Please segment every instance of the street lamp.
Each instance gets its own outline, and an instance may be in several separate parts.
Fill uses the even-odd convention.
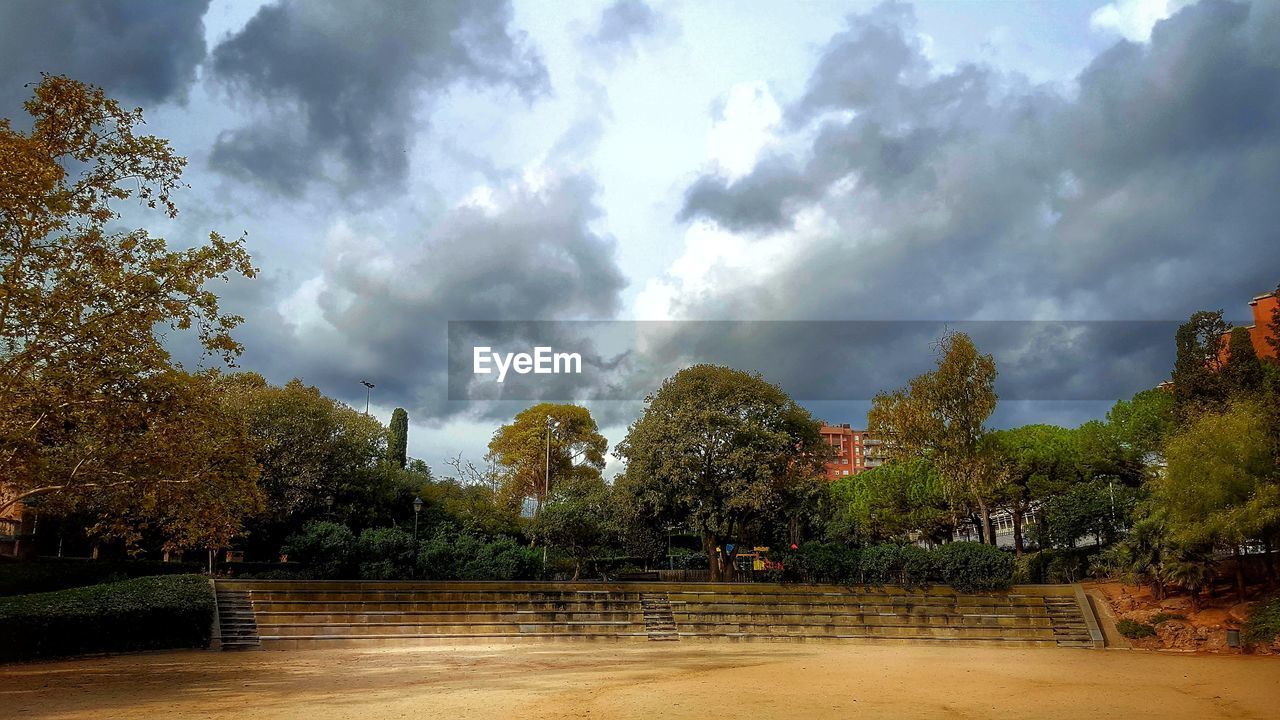
[[[360,380],[360,384],[366,387],[366,415],[369,416],[370,398],[371,391],[376,385],[365,380]]]
[[[414,524],[414,540],[416,545],[418,537],[418,525],[419,515],[423,505],[423,501],[420,497],[416,497],[413,501],[414,517],[415,521]]]

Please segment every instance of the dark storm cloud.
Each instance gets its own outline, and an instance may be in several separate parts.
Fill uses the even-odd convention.
[[[0,4],[0,117],[16,118],[21,112],[21,103],[31,95],[23,84],[39,82],[41,72],[64,75],[104,87],[110,95],[124,101],[148,105],[184,97],[206,52],[202,19],[208,7],[208,0],[173,2],[169,0],[103,0],[95,2],[75,2],[64,0],[7,0]]]
[[[625,281],[615,262],[615,239],[591,229],[600,216],[595,182],[583,174],[553,177],[544,184],[500,191],[491,210],[464,205],[423,230],[420,240],[383,244],[356,236],[335,241],[325,261],[323,282],[313,303],[323,325],[303,323],[295,332],[279,314],[258,304],[241,334],[248,350],[243,363],[281,381],[296,375],[336,395],[354,400],[357,379],[366,378],[377,384],[376,399],[408,408],[417,420],[439,419],[459,412],[509,418],[512,409],[504,406],[447,402],[447,346],[449,321],[612,317],[618,310]],[[512,341],[555,341],[553,336],[508,337]]]
[[[707,220],[761,239],[790,231],[800,211],[816,211],[831,224],[815,237],[798,234],[795,250],[759,284],[681,301],[692,316],[884,319],[1001,319],[1178,320],[1199,309],[1226,308],[1228,317],[1243,318],[1250,298],[1280,281],[1280,204],[1274,200],[1280,177],[1280,15],[1276,4],[1205,0],[1156,25],[1149,45],[1121,41],[1100,55],[1079,75],[1076,97],[974,64],[946,71],[931,66],[915,37],[911,12],[895,4],[856,17],[826,45],[803,94],[785,111],[791,141],[804,149],[791,156],[769,156],[732,184],[710,173],[687,188],[682,218]],[[1172,365],[1172,340],[1112,332],[1082,346],[1029,334],[1013,378],[1002,369],[1004,389],[1055,388],[1058,399],[1120,397],[1141,389]],[[843,340],[834,335],[816,350],[842,368]],[[919,357],[885,348],[879,362],[892,369]],[[803,386],[808,368],[780,369],[775,380]]]
[[[212,71],[234,94],[263,106],[264,114],[247,126],[222,134],[212,152],[211,162],[222,171],[253,178],[286,195],[298,195],[311,180],[324,179],[344,189],[366,188],[403,180],[420,107],[456,83],[510,87],[528,99],[544,90],[547,83],[546,70],[521,33],[509,29],[512,12],[508,0],[454,0],[363,3],[282,0],[261,9],[242,30],[213,49]]]
[[[736,311],[780,317],[984,318],[1178,319],[1201,307],[1225,307],[1238,318],[1250,296],[1275,286],[1280,267],[1280,204],[1273,201],[1280,182],[1280,55],[1273,40],[1280,31],[1280,12],[1274,4],[1205,0],[1156,25],[1149,46],[1122,41],[1097,57],[1079,77],[1076,97],[974,64],[946,71],[931,66],[915,38],[911,13],[896,4],[856,17],[826,45],[804,92],[786,111],[793,141],[807,143],[795,157],[765,157],[752,173],[729,184],[713,174],[695,180],[686,192],[683,218],[701,218],[754,235],[791,227],[800,210],[818,209],[837,229],[798,247],[768,284],[798,291],[762,293],[750,287],[722,294],[696,308],[696,314]]]

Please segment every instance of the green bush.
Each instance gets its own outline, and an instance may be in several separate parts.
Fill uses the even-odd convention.
[[[450,580],[514,580],[537,579],[542,577],[542,549],[529,547],[503,535],[490,540],[445,526],[418,547],[417,564],[419,576],[427,579]]]
[[[924,586],[929,584],[939,577],[938,565],[935,554],[924,548],[914,545],[907,545],[899,548],[899,562],[901,569],[901,583],[908,586]]]
[[[1132,639],[1138,639],[1151,637],[1155,636],[1156,632],[1154,626],[1149,624],[1141,623],[1128,619],[1123,619],[1117,622],[1117,630],[1122,636]]]
[[[899,546],[890,544],[881,544],[864,547],[860,553],[858,567],[859,571],[858,576],[859,581],[867,585],[881,585],[899,582],[901,571]]]
[[[1246,642],[1258,644],[1269,644],[1280,638],[1280,598],[1275,598],[1270,600],[1257,602],[1252,608],[1250,615],[1243,628],[1242,637]]]
[[[412,534],[399,528],[385,527],[365,529],[359,536],[356,543],[359,562],[359,572],[361,579],[372,580],[382,580],[403,579],[411,576],[415,560],[416,550]]]
[[[75,559],[43,559],[39,560],[0,563],[0,596],[7,596],[51,591],[117,581],[136,577],[200,572],[203,568],[197,564],[167,563],[156,561],[110,561]]]
[[[938,564],[938,573],[942,580],[958,591],[967,592],[1008,588],[1012,582],[1014,567],[1014,559],[1012,555],[990,545],[974,542],[956,542],[943,545],[934,551],[934,558]]]
[[[59,591],[0,598],[0,662],[93,653],[204,647],[208,646],[215,604],[212,588],[207,579],[192,574],[159,577],[147,577]]]
[[[1180,613],[1172,613],[1160,612],[1153,616],[1150,624],[1155,626],[1171,620],[1186,621],[1186,616]]]
[[[293,561],[306,565],[313,576],[317,578],[346,579],[354,575],[356,551],[356,539],[351,530],[344,525],[326,521],[310,522],[298,533],[289,537],[284,544],[283,551]]]

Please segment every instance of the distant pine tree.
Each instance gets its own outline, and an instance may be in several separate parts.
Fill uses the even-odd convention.
[[[388,460],[403,469],[406,465],[407,456],[408,417],[406,409],[396,408],[393,412],[390,423],[388,438]]]

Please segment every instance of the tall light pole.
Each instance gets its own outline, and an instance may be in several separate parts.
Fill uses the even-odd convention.
[[[375,387],[375,385],[365,380],[361,380],[359,383],[366,387],[366,416],[369,416],[371,390]]]
[[[415,497],[413,504],[415,522],[414,523],[414,534],[415,548],[418,537],[418,525],[419,515],[424,502],[420,497]]]
[[[545,465],[544,488],[542,503],[538,505],[539,514],[543,503],[549,502],[550,455],[551,439],[551,434],[552,430],[557,424],[549,414],[546,419],[547,421],[547,435]],[[547,548],[544,543],[542,563],[545,570],[547,559]]]

